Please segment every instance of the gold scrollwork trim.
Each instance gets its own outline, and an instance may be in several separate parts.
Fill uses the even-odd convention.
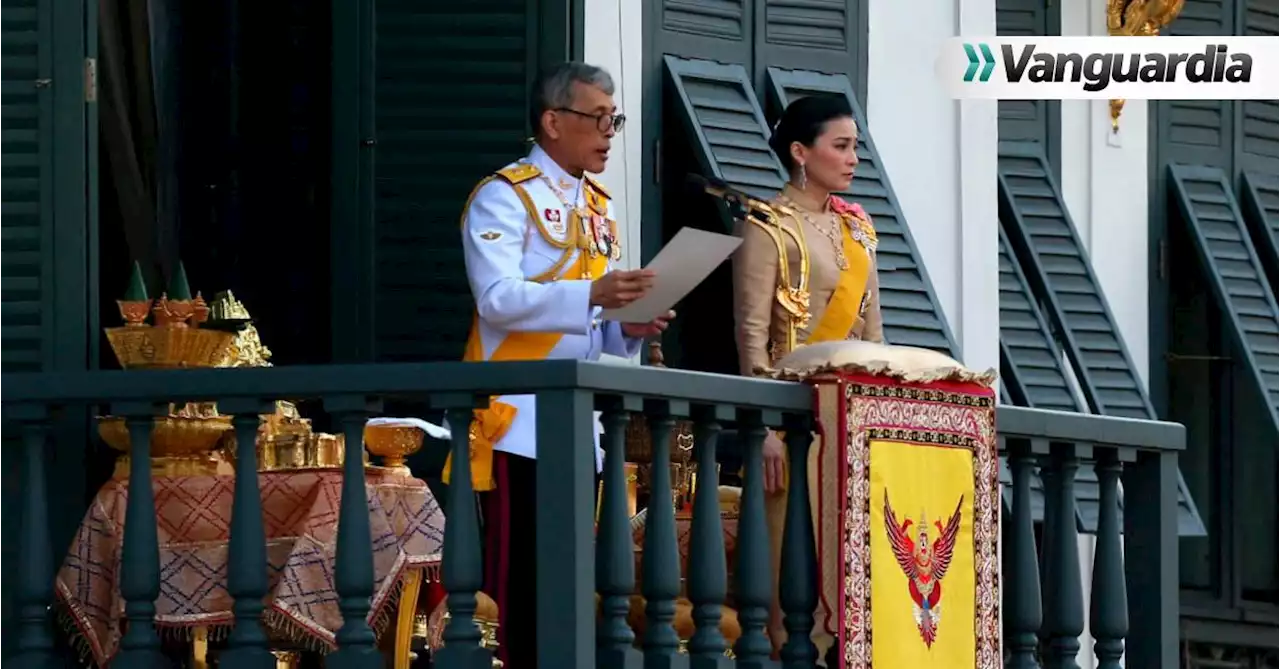
[[[1162,28],[1168,26],[1181,12],[1185,0],[1107,0],[1107,23],[1109,35],[1130,37],[1139,36],[1157,36]],[[1113,133],[1118,132],[1119,120],[1125,101],[1124,99],[1111,99],[1109,105]]]

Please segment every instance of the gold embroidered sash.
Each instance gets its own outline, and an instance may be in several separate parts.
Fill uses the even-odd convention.
[[[848,230],[842,237],[843,252],[849,263],[849,267],[841,272],[836,288],[828,302],[822,318],[810,333],[805,342],[809,344],[848,339],[860,315],[861,307],[868,282],[871,264],[870,257],[865,248],[851,237]],[[842,217],[847,226],[858,225],[858,222],[850,217]]]
[[[489,407],[475,410],[473,422],[469,429],[472,480],[475,492],[493,490],[495,486],[492,467],[494,447],[508,432],[517,415],[517,407],[491,398]],[[473,321],[464,352],[463,362],[545,360],[564,335],[560,333],[526,332],[509,332],[491,356],[485,358],[480,334],[478,316],[473,316]],[[578,253],[577,262],[572,263],[556,280],[575,278],[586,275],[600,277],[607,266],[608,258],[604,256],[593,257],[585,253]],[[445,461],[442,479],[447,485],[451,476],[451,454]],[[533,281],[546,282],[544,277],[535,277]]]

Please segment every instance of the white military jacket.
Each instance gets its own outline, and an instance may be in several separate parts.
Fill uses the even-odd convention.
[[[596,361],[602,353],[631,358],[639,353],[643,340],[624,336],[619,323],[598,320],[600,308],[590,306],[591,279],[568,278],[541,283],[530,280],[558,266],[573,266],[576,255],[566,264],[560,263],[566,252],[543,239],[543,233],[563,242],[569,232],[571,207],[586,207],[583,180],[568,174],[537,145],[521,163],[534,165],[542,173],[515,186],[501,178],[491,180],[474,194],[464,214],[462,233],[466,272],[477,309],[479,335],[487,361],[510,332],[555,332],[563,335],[546,358]],[[509,431],[494,445],[494,450],[535,459],[535,395],[519,395],[496,398],[518,409]],[[599,446],[600,425],[597,412],[596,443],[598,467],[602,452]],[[616,221],[612,202],[607,203],[607,219]],[[518,188],[528,195],[530,207],[523,201]],[[531,208],[541,220],[531,222]]]

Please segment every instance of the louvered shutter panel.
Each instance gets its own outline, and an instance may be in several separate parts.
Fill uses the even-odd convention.
[[[1002,354],[1005,358],[1008,369],[1008,381],[1017,393],[1017,405],[1054,410],[1079,412],[1083,410],[1066,376],[1060,351],[1043,317],[1019,264],[1013,256],[1005,232],[1001,229],[998,237],[1000,342]]]
[[[3,100],[0,173],[3,178],[0,255],[0,306],[2,313],[0,364],[4,372],[30,372],[48,369],[52,355],[52,233],[53,229],[52,172],[53,89],[49,83],[52,77],[51,28],[45,0],[4,0],[1,45],[3,56]]]
[[[376,61],[376,122],[377,126],[375,256],[375,358],[380,361],[460,360],[473,309],[461,251],[460,218],[467,196],[480,179],[528,153],[526,103],[534,59],[527,16],[533,0],[489,0],[467,3],[441,3],[412,0],[380,0],[377,10]]]
[[[1048,298],[1050,320],[1060,334],[1092,409],[1100,414],[1140,418],[1153,418],[1154,414],[1086,253],[1076,233],[1059,190],[1049,170],[1048,162],[1038,150],[1005,149],[998,158],[1001,221],[1016,256],[1026,271],[1032,287]]]
[[[769,130],[744,68],[739,65],[726,65],[709,61],[685,59],[667,56],[665,60],[667,78],[677,98],[682,122],[688,134],[695,141],[694,152],[703,172],[721,179],[735,188],[764,200],[773,199],[785,183],[786,175],[768,144]]]
[[[1276,300],[1260,262],[1253,250],[1229,181],[1222,169],[1203,167],[1170,166],[1170,174],[1179,210],[1196,248],[1221,314],[1230,323],[1236,339],[1236,349],[1247,364],[1244,372],[1252,376],[1252,383],[1269,407],[1274,427],[1280,428],[1280,353],[1277,339],[1280,335],[1280,317],[1277,313]]]
[[[1246,171],[1241,176],[1240,182],[1242,212],[1248,225],[1254,247],[1271,286],[1274,295],[1277,290],[1277,275],[1280,257],[1280,187],[1275,176],[1253,174]]]

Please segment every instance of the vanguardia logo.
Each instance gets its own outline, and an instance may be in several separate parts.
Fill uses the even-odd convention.
[[[1011,84],[1030,83],[1076,84],[1083,83],[1083,90],[1091,92],[1103,91],[1112,83],[1248,83],[1252,80],[1253,58],[1249,53],[1230,53],[1226,44],[1207,44],[1203,52],[1091,53],[1056,53],[1038,50],[1036,44],[1025,44],[1019,48],[1005,44],[1000,46],[1000,60],[1006,81]],[[997,61],[986,43],[964,43],[963,47],[969,62],[962,80],[970,82],[988,82]]]
[[[964,76],[964,82],[972,82],[981,65],[982,71],[978,81],[987,82],[997,62],[988,45],[984,43],[979,43],[977,51],[972,44],[967,43],[963,44],[969,63]],[[977,53],[981,52],[981,60]]]

